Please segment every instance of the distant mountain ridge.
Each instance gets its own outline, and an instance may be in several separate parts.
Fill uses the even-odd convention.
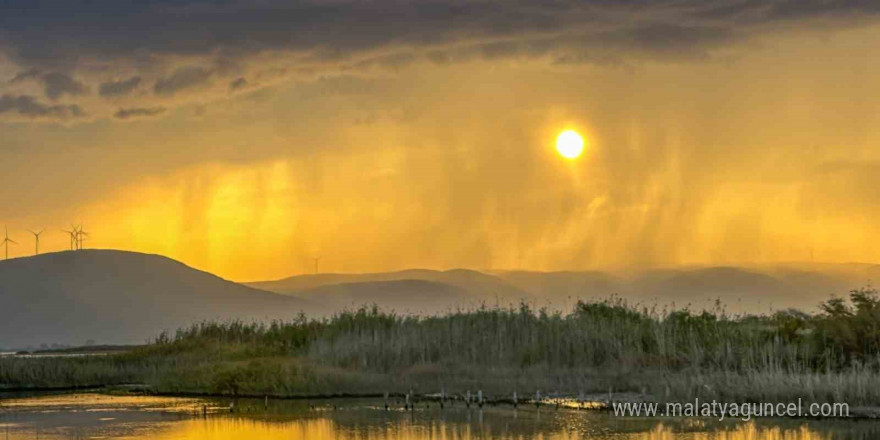
[[[409,280],[419,280],[446,284],[457,288],[459,293],[488,305],[514,305],[523,301],[557,310],[568,310],[579,300],[597,300],[616,296],[629,302],[650,305],[686,307],[696,310],[713,310],[718,302],[725,311],[733,313],[767,313],[788,308],[815,311],[818,304],[834,295],[845,296],[850,290],[864,286],[880,274],[880,266],[868,264],[814,264],[810,265],[772,265],[748,267],[734,267],[728,266],[649,270],[622,275],[596,271],[535,272],[531,271],[495,271],[487,273],[464,269],[442,271],[419,269],[377,273],[300,275],[273,281],[248,283],[253,287],[308,299],[320,304],[323,298],[332,299],[333,295],[321,296],[335,290],[329,286],[347,285],[344,289],[349,298],[363,299],[364,303],[375,302],[382,306],[382,301],[372,301],[374,288],[368,283]],[[460,297],[450,296],[447,308],[462,305]],[[419,296],[419,289],[412,286],[413,301]],[[363,292],[356,293],[359,285],[363,285]]]
[[[337,311],[347,309],[351,310],[364,306],[376,305],[383,310],[404,314],[428,315],[452,311],[457,307],[468,308],[478,307],[481,303],[480,299],[469,294],[466,290],[456,286],[439,282],[414,279],[404,279],[400,280],[356,282],[324,285],[296,293],[296,297],[318,303],[329,310]]]
[[[368,283],[400,281],[423,281],[444,284],[451,287],[451,291],[467,295],[469,300],[485,303],[491,305],[513,303],[530,298],[529,293],[494,275],[467,269],[456,269],[443,271],[424,269],[409,269],[400,271],[359,274],[327,274],[299,275],[273,281],[247,283],[248,286],[269,291],[302,297],[305,293],[321,287],[344,284],[353,285]],[[307,294],[309,298],[319,301],[319,296]],[[411,293],[418,296],[420,291],[413,289]],[[452,301],[450,305],[457,305]]]
[[[140,343],[157,336],[163,329],[172,331],[199,321],[211,319],[229,320],[284,319],[293,317],[302,310],[309,311],[315,307],[306,301],[233,283],[163,256],[111,250],[81,250],[42,254],[0,262],[0,347],[36,346],[42,343],[55,343],[81,345],[87,340],[110,344]]]

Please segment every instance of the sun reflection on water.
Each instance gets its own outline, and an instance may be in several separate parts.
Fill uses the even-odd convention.
[[[228,418],[220,418],[211,420],[191,420],[178,423],[166,431],[155,433],[148,438],[154,440],[226,440],[247,438],[270,440],[457,440],[488,439],[508,440],[519,439],[550,440],[612,439],[643,440],[665,440],[682,439],[705,440],[821,440],[838,438],[814,432],[805,427],[786,429],[776,427],[760,428],[753,423],[746,423],[730,431],[706,432],[679,432],[668,426],[661,424],[646,432],[604,432],[584,433],[577,429],[565,429],[547,432],[530,432],[511,429],[498,431],[478,425],[459,425],[446,423],[418,424],[396,424],[350,427],[342,426],[329,419],[302,420],[293,422],[275,423],[256,420]]]

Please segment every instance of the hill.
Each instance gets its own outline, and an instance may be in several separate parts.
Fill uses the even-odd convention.
[[[438,295],[439,284],[445,285],[445,289],[449,294],[445,308],[464,306],[456,301],[466,301],[470,303],[485,303],[489,305],[517,303],[523,299],[530,299],[530,294],[493,275],[466,269],[456,269],[444,271],[421,269],[411,269],[401,271],[358,274],[329,274],[299,275],[273,281],[247,283],[250,287],[301,297],[307,297],[321,303],[320,295],[314,295],[315,288],[346,284],[345,291],[353,292],[359,284],[363,284],[363,292],[354,295],[370,303],[375,302],[384,307],[381,297],[371,298],[370,293],[378,293],[376,288],[383,285],[377,283],[410,280],[409,284],[390,284],[396,289],[403,289],[417,296],[427,295],[432,296]],[[420,288],[427,288],[431,292],[423,293]],[[424,281],[432,284],[415,283],[411,281]]]
[[[767,313],[777,310],[793,308],[814,312],[818,303],[833,295],[845,295],[849,290],[865,286],[880,275],[880,266],[865,264],[788,264],[742,267],[697,267],[639,271],[619,274],[597,271],[538,272],[534,271],[494,271],[489,273],[460,269],[445,271],[417,269],[381,273],[300,275],[274,281],[251,283],[253,287],[308,299],[319,304],[326,299],[329,307],[338,307],[339,302],[330,295],[325,298],[319,293],[338,290],[329,286],[344,285],[348,301],[356,298],[363,303],[376,303],[383,307],[386,299],[377,285],[370,283],[408,280],[418,280],[448,285],[450,293],[444,306],[437,286],[425,296],[431,297],[432,308],[447,309],[478,303],[507,306],[525,300],[536,306],[546,306],[553,310],[569,311],[579,299],[594,300],[618,296],[630,302],[648,305],[688,307],[694,310],[712,310],[720,302],[726,311],[733,313]],[[411,284],[405,289],[414,295],[413,300],[422,294],[422,285]]]
[[[500,279],[529,294],[538,305],[545,305],[554,309],[563,309],[568,310],[578,299],[591,298],[596,299],[622,293],[624,280],[617,276],[608,273],[597,271],[571,271],[549,272],[517,271],[501,271],[493,274]]]
[[[767,313],[784,308],[798,308],[805,309],[808,305],[794,287],[783,280],[761,272],[734,267],[711,267],[704,268],[651,271],[639,275],[631,283],[629,288],[638,293],[638,298],[644,302],[668,304],[696,309],[714,309],[716,300],[729,310],[735,312]],[[831,292],[822,292],[821,299],[827,299]],[[816,306],[817,301],[808,306]]]
[[[479,306],[480,302],[477,298],[470,295],[462,288],[439,282],[411,279],[401,280],[358,282],[323,285],[312,289],[297,292],[296,297],[311,301],[331,310],[355,309],[363,305],[376,304],[383,310],[407,314],[435,314],[451,311],[458,307],[466,308]]]
[[[804,265],[792,264],[747,267],[702,267],[639,271],[623,275],[617,275],[601,272],[499,272],[494,274],[500,278],[559,309],[568,310],[578,298],[602,299],[614,295],[633,303],[649,305],[687,307],[697,311],[715,309],[717,300],[727,312],[764,314],[779,310],[793,308],[815,313],[818,304],[832,295],[845,296],[850,290],[867,285],[877,272],[877,265]]]
[[[233,283],[162,256],[111,250],[82,250],[51,253],[0,262],[0,347],[18,348],[50,343],[80,345],[89,340],[104,344],[142,343],[164,330],[174,330],[201,320],[258,319],[290,318],[302,310],[313,310],[314,306],[302,300]]]

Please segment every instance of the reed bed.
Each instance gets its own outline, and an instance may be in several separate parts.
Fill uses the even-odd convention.
[[[0,358],[0,387],[61,387],[131,383],[144,384],[157,391],[247,395],[363,394],[406,391],[435,392],[442,388],[452,393],[478,389],[501,395],[517,389],[522,395],[540,390],[570,393],[637,392],[659,400],[697,397],[758,400],[823,399],[869,405],[880,404],[880,299],[874,288],[853,290],[847,299],[833,298],[822,304],[820,313],[812,315],[792,310],[761,316],[729,315],[719,306],[716,310],[696,312],[685,309],[660,309],[630,305],[618,299],[578,303],[570,313],[556,313],[522,304],[505,308],[496,307],[454,311],[440,316],[397,315],[371,305],[319,320],[298,316],[286,322],[256,323],[234,322],[204,322],[157,337],[153,343],[122,354],[75,358]]]

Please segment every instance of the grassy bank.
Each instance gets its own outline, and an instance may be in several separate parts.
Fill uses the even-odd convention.
[[[821,305],[822,312],[814,315],[791,311],[765,316],[730,316],[721,311],[696,313],[686,310],[657,310],[628,305],[619,301],[580,303],[567,315],[532,309],[527,306],[462,311],[436,317],[414,317],[384,313],[374,307],[343,313],[326,320],[310,320],[302,317],[266,325],[239,323],[202,323],[157,338],[153,343],[122,354],[72,358],[0,358],[0,386],[9,388],[86,386],[100,384],[144,384],[158,392],[288,396],[313,394],[405,392],[411,388],[424,394],[445,389],[451,393],[480,389],[490,395],[507,395],[514,390],[525,396],[540,390],[546,392],[584,393],[635,392],[661,400],[700,397],[728,400],[784,401],[802,398],[814,401],[839,401],[857,405],[880,405],[880,300],[874,289],[852,291],[847,300],[832,299]]]

